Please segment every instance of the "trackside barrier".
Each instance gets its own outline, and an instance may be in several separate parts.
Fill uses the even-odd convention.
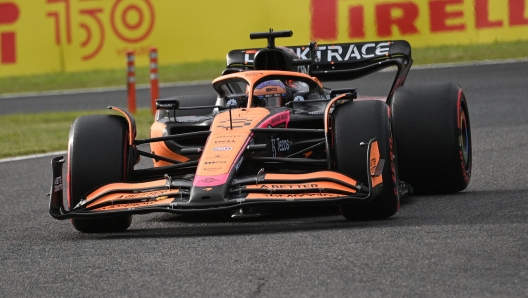
[[[159,98],[159,84],[158,61],[158,55],[156,47],[149,47],[150,65],[150,87],[151,107],[151,111],[154,116],[156,109],[156,105],[155,101]]]
[[[276,30],[293,30],[294,34],[291,39],[278,41],[279,45],[307,44],[312,40],[322,44],[350,43],[380,40],[406,40],[415,48],[448,45],[474,45],[513,41],[528,40],[528,0],[288,0],[288,7],[295,7],[295,17],[291,17],[291,9],[276,10],[285,0],[250,1],[244,0],[219,1],[131,0],[0,0],[0,77],[6,77],[57,72],[73,72],[100,69],[122,69],[127,49],[134,49],[138,66],[147,66],[149,60],[140,58],[149,54],[149,47],[155,44],[158,50],[170,54],[163,57],[160,65],[169,64],[196,63],[206,60],[222,60],[230,49],[247,48],[262,44],[248,40],[248,33],[265,31],[272,23]],[[243,7],[244,11],[274,12],[263,14],[257,18],[251,13],[238,13],[236,18],[224,18],[232,13],[233,7]],[[343,57],[355,57],[337,51],[333,52]],[[208,36],[197,41],[197,36]],[[251,24],[251,26],[241,26],[237,24]]]
[[[136,112],[136,100],[135,77],[135,64],[134,51],[132,50],[127,50],[126,55],[127,53],[127,83],[128,105],[128,109],[130,113],[135,114]]]

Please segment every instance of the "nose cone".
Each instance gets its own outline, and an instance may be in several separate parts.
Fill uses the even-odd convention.
[[[206,204],[223,202],[228,199],[228,184],[221,184],[223,185],[208,187],[202,187],[192,186],[190,193],[190,202],[198,204]]]

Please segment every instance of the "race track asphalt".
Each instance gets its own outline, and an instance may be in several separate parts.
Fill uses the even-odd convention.
[[[456,81],[465,89],[470,111],[473,142],[473,174],[469,188],[458,194],[404,197],[400,211],[394,217],[381,221],[346,222],[335,208],[308,208],[281,213],[254,221],[236,221],[224,216],[182,216],[158,214],[136,216],[128,232],[111,234],[82,234],[75,231],[68,221],[53,221],[47,210],[51,173],[49,157],[0,163],[0,297],[33,296],[111,297],[116,296],[143,297],[147,296],[212,297],[528,297],[528,63],[412,70],[406,84],[412,85],[436,81]],[[115,103],[97,98],[111,98],[113,94],[102,93],[22,99],[0,99],[0,111],[11,105],[11,112],[17,111],[17,106],[38,107],[24,110],[34,112],[51,108],[59,110],[70,108],[93,109]],[[390,78],[391,73],[381,73],[374,77],[350,84],[341,82],[329,85],[345,87],[352,85],[358,87],[360,95],[384,95],[375,85]],[[210,92],[205,85],[186,87],[189,92]],[[165,94],[178,93],[178,89],[166,88]]]

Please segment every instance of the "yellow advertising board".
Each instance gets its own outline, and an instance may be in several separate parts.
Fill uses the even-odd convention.
[[[270,30],[294,30],[294,36],[288,40],[277,40],[278,44],[288,45],[308,43],[311,39],[323,43],[392,39],[406,39],[415,47],[451,44],[469,44],[528,39],[528,0],[272,0],[260,1],[226,0],[0,0],[0,77],[63,71],[67,72],[94,69],[125,68],[125,54],[128,49],[135,49],[137,65],[148,65],[148,47],[154,46],[158,47],[160,64],[166,64],[223,59],[230,49],[263,46],[263,41],[249,41],[249,33]]]

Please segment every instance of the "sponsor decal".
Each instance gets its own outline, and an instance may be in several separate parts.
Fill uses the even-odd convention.
[[[295,189],[314,188],[319,188],[318,184],[314,183],[309,183],[311,184],[280,184],[272,185],[274,184],[268,185],[265,184],[260,186],[259,188],[263,188],[282,189]]]
[[[230,128],[232,123],[233,124],[233,128],[237,128],[251,125],[253,119],[247,118],[233,118],[231,123],[229,120],[230,119],[228,119],[220,121],[218,126],[216,127],[219,128]]]
[[[238,170],[240,167],[244,159],[243,155],[240,160],[238,162],[235,167],[235,171],[239,171]]]
[[[212,164],[224,164],[228,162],[226,161],[210,161],[203,163],[207,165]]]
[[[202,169],[205,171],[214,171],[212,172],[218,171],[224,169],[221,167],[207,167]]]
[[[163,104],[165,103],[157,103],[157,107],[162,108],[169,108],[173,109],[174,108],[174,104],[169,103]]]
[[[374,175],[378,162],[376,158],[371,158],[370,163],[370,171],[371,175]]]
[[[121,209],[125,209],[132,210],[138,207],[143,207],[157,204],[158,202],[153,201],[149,201],[147,202],[129,203],[123,204],[119,204],[107,206],[95,209],[100,211],[105,210]]]
[[[257,89],[262,89],[269,86],[277,86],[283,88],[285,88],[284,84],[281,81],[277,80],[269,80],[271,81],[266,81],[262,83],[261,83],[254,88]],[[277,88],[274,88],[276,89],[272,91],[276,91]],[[267,88],[266,91],[268,91]]]
[[[114,205],[103,207],[96,210],[103,210],[122,209],[133,209],[137,207],[142,206],[150,205],[154,202],[148,202],[144,203],[132,203],[126,204]]]
[[[473,40],[480,35],[478,31],[493,28],[497,30],[496,35],[491,40],[508,35],[513,36],[512,29],[516,27],[528,25],[528,20],[526,16],[526,0],[497,1],[483,0],[468,1],[460,0],[398,1],[372,0],[355,1],[346,5],[337,0],[311,0],[311,17],[312,39],[333,41],[338,38],[338,32],[342,30],[348,31],[348,39],[370,39],[390,37],[394,38],[398,33],[407,36],[421,36],[422,45],[430,44],[432,39],[439,39],[432,34],[439,33],[451,33],[451,36],[463,37],[467,40]],[[443,37],[439,44],[446,44],[448,39]],[[348,16],[348,21],[341,18],[344,14]],[[503,31],[499,34],[501,28],[510,32]],[[368,32],[367,28],[376,29]]]
[[[212,151],[227,151],[232,150],[232,147],[217,147],[212,149],[214,150]]]
[[[316,53],[317,61],[320,61],[324,63],[333,62],[351,62],[360,61],[373,58],[386,56],[390,50],[390,42],[382,42],[376,43],[372,43],[368,43],[346,44],[326,46],[318,46]],[[289,47],[294,50],[297,55],[300,59],[311,59],[311,54],[308,47]],[[262,89],[267,86],[263,84],[268,82],[264,82],[256,87],[256,89]],[[299,70],[299,72],[306,73],[306,70]],[[251,62],[254,60],[246,60],[246,62]],[[303,67],[306,68],[305,66],[300,66],[299,68]]]
[[[272,151],[273,157],[276,157],[278,153],[288,151],[290,148],[290,141],[286,139],[274,138],[271,139]]]
[[[272,126],[288,119],[289,114],[283,113],[280,114],[275,116],[270,119]]]
[[[258,96],[258,98],[262,98],[277,97],[283,96],[284,97],[288,94],[284,93],[278,93],[276,94],[267,94],[263,96],[261,95],[262,96]]]
[[[58,192],[62,190],[63,189],[62,182],[62,176],[58,176],[60,177],[55,178],[53,187],[53,192]]]
[[[289,122],[290,116],[289,110],[278,114],[273,115],[263,121],[259,126],[260,128],[267,127],[273,127],[278,128],[279,126],[286,127],[288,122]]]
[[[340,196],[340,195],[333,194],[323,193],[306,193],[304,194],[263,194],[264,197],[271,198],[301,198],[320,197],[335,197]],[[342,196],[344,196],[345,195],[341,195]]]
[[[206,179],[199,180],[199,182],[208,183],[214,183],[212,182],[220,181],[220,180],[213,178],[204,178]]]
[[[260,72],[248,72],[246,73],[245,74],[246,78],[247,77],[262,76],[264,74]],[[250,61],[253,62],[253,60]]]
[[[228,155],[224,154],[214,154],[211,156],[206,157],[206,159],[224,159],[229,157]]]
[[[383,42],[379,43],[373,43],[357,44],[343,45],[323,46],[319,46],[316,53],[317,57],[323,62],[345,62],[362,60],[381,56],[385,56],[389,53],[390,45],[388,42]],[[309,49],[296,48],[297,55],[302,59],[310,59],[306,56],[309,52]]]
[[[244,137],[247,135],[239,134],[232,134],[234,135],[228,134],[224,134],[226,135],[215,135],[214,137],[215,139],[230,138],[235,138]]]
[[[224,139],[226,140],[217,140],[214,142],[215,144],[220,143],[233,143],[237,141],[233,140],[230,140]]]
[[[164,194],[168,192],[168,190],[160,190],[156,191],[144,192],[132,194],[127,194],[121,195],[115,198],[115,200],[124,199],[138,198],[143,197],[147,197],[149,198]]]

